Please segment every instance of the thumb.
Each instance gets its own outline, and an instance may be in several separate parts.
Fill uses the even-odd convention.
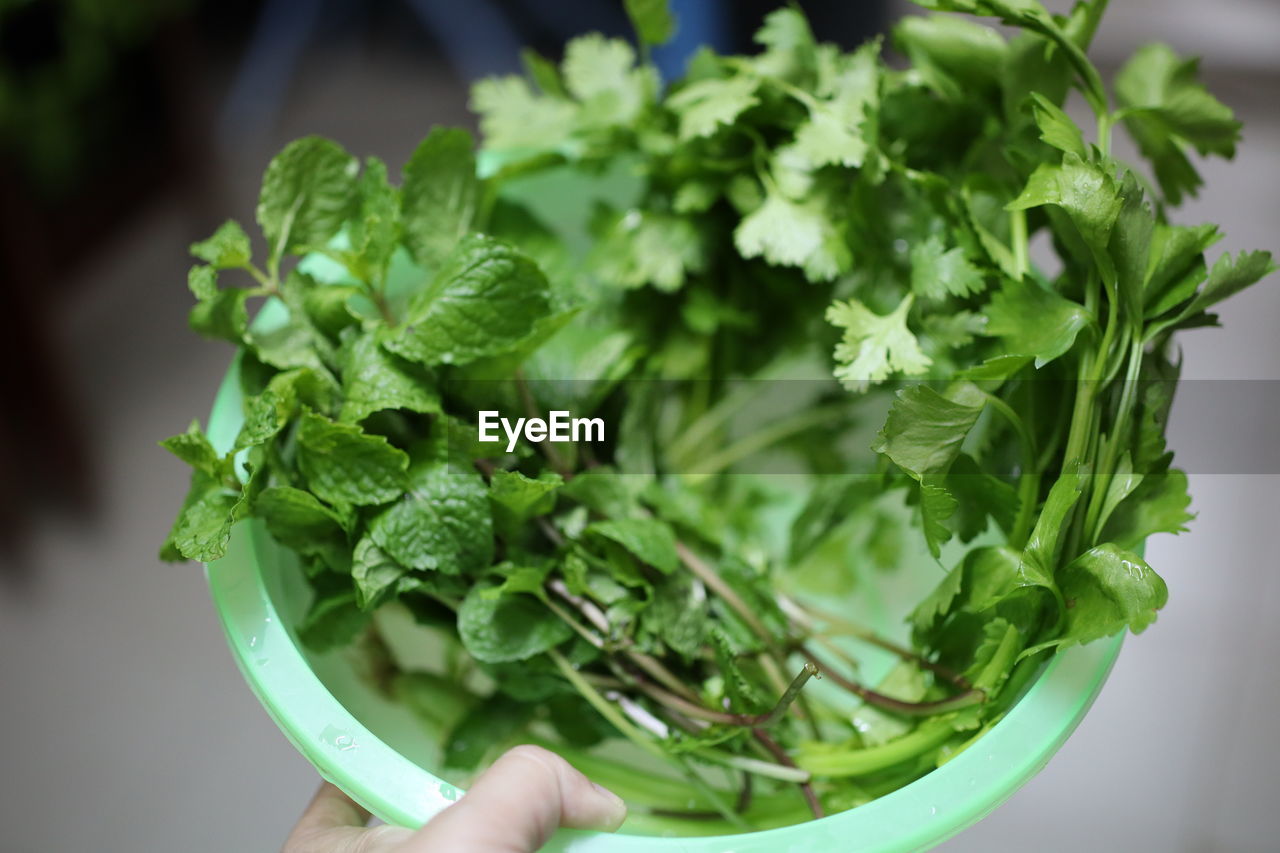
[[[615,831],[627,815],[623,801],[603,787],[594,784],[559,756],[539,747],[524,745],[511,749],[495,762],[459,801],[435,817],[405,844],[403,853],[534,853],[548,840],[557,827]]]

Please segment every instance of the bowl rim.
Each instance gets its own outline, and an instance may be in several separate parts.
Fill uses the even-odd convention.
[[[906,786],[859,807],[809,822],[746,834],[696,837],[660,837],[561,830],[543,850],[579,853],[779,853],[827,849],[886,852],[920,850],[943,841],[985,817],[1040,771],[1077,727],[1104,684],[1123,644],[1123,634],[1055,653],[1021,699],[988,731],[941,767]],[[248,684],[277,726],[318,772],[383,821],[416,828],[455,801],[465,792],[406,758],[363,726],[317,677],[283,623],[265,586],[260,555],[268,535],[259,523],[236,526],[226,556],[205,566],[211,596],[233,656]],[[224,450],[232,445],[243,418],[238,355],[222,381],[206,430],[215,447]]]

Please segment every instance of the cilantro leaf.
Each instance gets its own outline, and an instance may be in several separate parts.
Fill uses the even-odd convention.
[[[980,271],[965,257],[964,250],[958,246],[946,249],[941,237],[935,234],[923,242],[917,243],[911,248],[911,286],[913,291],[923,297],[935,300],[945,299],[948,295],[962,297],[979,292],[985,288],[985,282]]]
[[[832,97],[823,100],[811,99],[806,101],[810,117],[796,132],[792,149],[805,163],[810,171],[828,165],[861,167],[871,146],[863,131],[863,123],[878,100],[878,43],[873,42],[861,48],[845,61],[841,70],[831,81]]]
[[[567,45],[562,70],[565,87],[581,103],[578,118],[583,127],[606,127],[627,124],[635,120],[653,97],[657,86],[656,76],[651,66],[636,67],[634,49],[621,39],[609,39],[597,32],[571,40]]]
[[[691,273],[701,272],[707,266],[708,256],[705,235],[689,218],[654,212],[643,212],[632,210],[620,214],[593,251],[593,268],[604,279],[626,289],[650,285],[660,290],[670,292],[682,287]]]
[[[1084,307],[1032,281],[1007,279],[1001,289],[994,294],[987,308],[988,323],[985,334],[1003,338],[1008,355],[1034,357],[1037,369],[1065,354],[1073,346],[1080,331],[1089,326],[1092,319]]]
[[[474,84],[471,91],[470,108],[479,115],[480,126],[488,146],[497,151],[528,149],[538,150],[555,149],[566,143],[577,116],[577,105],[566,99],[536,94],[525,79],[514,75],[487,78]]]
[[[756,94],[758,82],[754,77],[731,76],[722,78],[712,78],[696,81],[684,87],[666,100],[667,107],[674,111],[679,118],[679,136],[683,140],[710,136],[722,127],[730,125],[744,112],[760,102]]]
[[[1148,473],[1141,476],[1141,480],[1130,493],[1121,500],[1109,517],[1103,517],[1105,525],[1101,537],[1103,541],[1114,542],[1123,548],[1136,548],[1149,537],[1158,533],[1176,534],[1185,531],[1187,523],[1194,519],[1194,514],[1188,511],[1190,500],[1186,473],[1173,469],[1165,473]]]
[[[941,546],[950,540],[953,534],[946,521],[953,516],[958,506],[957,498],[942,485],[932,482],[920,482],[920,502],[922,527],[929,550],[935,559],[941,555]]]
[[[1122,202],[1115,179],[1100,167],[1072,153],[1065,153],[1061,164],[1043,163],[1033,172],[1021,194],[1006,206],[1009,211],[1023,210],[1045,205],[1055,205],[1065,211],[1092,253],[1104,276],[1112,273],[1107,248],[1112,228],[1121,210]]]
[[[851,261],[849,251],[832,219],[827,201],[817,195],[802,202],[793,201],[776,191],[770,191],[761,205],[742,219],[734,233],[735,244],[742,256],[748,258],[761,257],[773,264],[802,268],[809,279],[814,282],[829,281],[849,268]]]
[[[1059,573],[1059,584],[1068,605],[1066,630],[1059,643],[1063,646],[1086,643],[1118,632],[1126,628],[1138,634],[1156,620],[1156,613],[1167,601],[1167,589],[1163,580],[1142,558],[1111,543],[1106,543],[1090,550],[1073,561]]]
[[[985,404],[981,391],[971,383],[961,383],[944,396],[926,385],[915,385],[898,392],[885,423],[872,447],[875,452],[884,454],[918,481],[933,475],[945,474],[959,454],[961,445],[982,412]]]
[[[972,21],[948,15],[906,16],[895,25],[892,34],[893,44],[911,60],[913,67],[931,88],[950,100],[964,100],[975,89],[989,89],[997,86],[1010,49],[1004,39],[992,29]]]
[[[1192,296],[1209,273],[1204,260],[1204,252],[1222,238],[1216,225],[1208,224],[1191,227],[1162,223],[1157,223],[1152,230],[1149,267],[1143,286],[1144,294],[1145,314],[1148,318],[1158,316],[1184,303]]]
[[[1088,155],[1081,130],[1069,116],[1057,105],[1040,93],[1034,92],[1032,96],[1032,105],[1035,121],[1041,132],[1041,139],[1047,144],[1065,153],[1083,160],[1087,159]]]
[[[907,327],[906,319],[914,297],[909,293],[894,311],[884,316],[877,315],[855,299],[833,303],[826,311],[827,321],[843,329],[843,338],[835,349],[836,377],[852,390],[864,390],[871,384],[884,380],[894,373],[911,376],[924,373],[932,362],[923,354],[915,337]]]
[[[1207,92],[1198,79],[1198,60],[1181,60],[1167,45],[1153,44],[1140,48],[1115,77],[1116,96],[1125,109],[1125,123],[1144,156],[1152,163],[1157,180],[1167,199],[1174,204],[1180,203],[1184,194],[1194,195],[1202,182],[1185,151],[1191,147],[1203,156],[1214,154],[1227,158],[1233,158],[1241,127],[1232,111]]]

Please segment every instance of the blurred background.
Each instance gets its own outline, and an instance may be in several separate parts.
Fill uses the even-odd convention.
[[[468,80],[516,68],[518,47],[528,44],[553,57],[567,36],[590,30],[626,34],[619,3],[592,0],[280,0],[0,0],[0,537],[0,851],[268,851],[277,849],[317,780],[260,708],[228,655],[197,566],[162,566],[154,555],[187,486],[187,469],[154,445],[206,412],[231,352],[187,332],[186,247],[229,216],[250,222],[262,168],[284,142],[310,132],[332,136],[357,155],[378,154],[396,171],[433,124],[473,124],[466,110]],[[1169,582],[1172,599],[1154,629],[1128,643],[1097,705],[1051,766],[992,816],[944,846],[947,851],[1080,850],[1262,851],[1280,849],[1280,737],[1272,722],[1280,696],[1274,656],[1280,649],[1280,587],[1270,529],[1280,508],[1274,425],[1280,415],[1280,282],[1274,279],[1224,305],[1224,330],[1198,330],[1183,337],[1186,379],[1233,380],[1235,406],[1197,405],[1194,391],[1173,409],[1172,446],[1184,457],[1212,460],[1227,426],[1234,464],[1190,466],[1197,521],[1190,535],[1153,540],[1147,556]],[[1206,188],[1182,219],[1222,223],[1225,249],[1280,248],[1280,5],[1272,0],[1125,0],[1113,3],[1096,45],[1102,67],[1115,68],[1137,45],[1155,39],[1202,57],[1207,85],[1245,120],[1245,139],[1235,164],[1206,164]],[[676,0],[681,35],[657,57],[668,74],[700,43],[741,51],[772,2]],[[852,46],[908,10],[897,3],[802,0],[819,37]]]

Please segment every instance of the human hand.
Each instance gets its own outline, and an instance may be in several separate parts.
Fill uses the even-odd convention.
[[[365,827],[370,815],[332,784],[324,782],[286,841],[281,853],[534,853],[548,840],[557,827],[615,831],[626,816],[626,806],[616,795],[593,783],[556,754],[529,744],[510,749],[479,777],[467,794],[416,831],[391,826]]]

